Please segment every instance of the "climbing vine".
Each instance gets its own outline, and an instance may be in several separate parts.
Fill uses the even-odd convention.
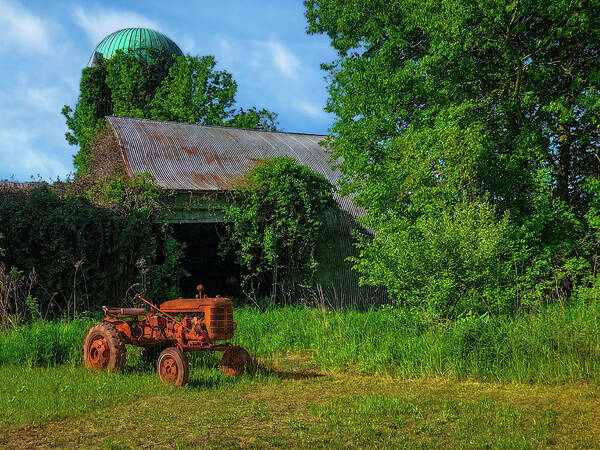
[[[294,286],[310,283],[318,264],[315,254],[323,229],[325,211],[333,206],[332,186],[325,177],[298,163],[293,158],[285,156],[263,161],[242,178],[232,193],[232,200],[225,213],[227,236],[222,242],[221,253],[233,252],[244,271],[244,285],[249,295],[263,295],[269,292],[274,296],[286,296]]]

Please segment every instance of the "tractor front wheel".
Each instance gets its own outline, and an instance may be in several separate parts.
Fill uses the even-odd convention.
[[[170,383],[176,386],[183,386],[189,381],[189,367],[187,358],[183,352],[177,347],[170,347],[163,350],[160,354],[157,361],[157,373],[160,379],[165,383]]]
[[[87,368],[95,370],[105,369],[111,371],[117,372],[122,371],[126,363],[126,347],[115,326],[109,323],[103,322],[91,328],[85,339],[83,349],[84,362]]]
[[[243,374],[248,367],[250,366],[251,360],[249,353],[243,348],[239,346],[232,346],[224,352],[221,362],[221,369],[224,374],[228,376],[234,376]]]

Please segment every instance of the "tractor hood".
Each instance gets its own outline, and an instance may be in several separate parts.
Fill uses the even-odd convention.
[[[160,305],[160,310],[165,313],[169,314],[192,314],[205,309],[208,307],[232,307],[233,305],[230,299],[223,297],[217,297],[211,298],[206,297],[202,298],[182,299],[169,300]]]

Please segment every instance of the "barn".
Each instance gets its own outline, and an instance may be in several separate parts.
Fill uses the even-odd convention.
[[[230,261],[223,261],[218,255],[218,243],[223,231],[223,208],[229,198],[228,193],[237,180],[261,160],[287,155],[326,177],[335,186],[341,174],[326,147],[321,144],[326,136],[310,134],[253,130],[179,123],[110,116],[107,121],[112,131],[109,144],[120,157],[122,165],[129,176],[145,172],[150,174],[160,188],[171,191],[168,219],[174,229],[176,237],[187,244],[185,264],[190,276],[184,289],[189,290],[199,280],[226,294],[235,293],[236,281],[234,264]],[[333,193],[338,208],[328,213],[325,237],[319,245],[320,267],[317,276],[317,288],[304,293],[307,301],[318,301],[335,308],[351,305],[366,307],[387,302],[387,294],[381,290],[359,286],[357,274],[345,258],[355,253],[353,233],[362,231],[357,221],[363,213],[348,197]]]

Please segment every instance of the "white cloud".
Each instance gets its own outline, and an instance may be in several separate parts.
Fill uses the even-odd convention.
[[[67,144],[64,138],[65,127],[63,118],[60,114],[61,105],[74,94],[61,85],[48,85],[47,79],[34,81],[35,76],[17,72],[14,84],[8,89],[0,90],[0,111],[10,111],[0,126],[0,179],[14,175],[17,180],[27,181],[31,175],[39,175],[45,179],[54,179],[58,176],[63,177],[72,171],[71,156],[76,149]]]
[[[272,63],[282,74],[291,78],[296,78],[300,65],[299,59],[283,45],[277,41],[271,40],[264,44],[271,56]]]
[[[216,36],[214,43],[214,52],[209,53],[216,53],[218,62],[225,66],[244,69],[250,67],[257,77],[264,79],[280,79],[282,75],[287,79],[299,82],[306,74],[306,70],[302,65],[298,57],[282,43],[275,39],[271,39],[262,41],[234,39],[227,36]]]
[[[84,30],[90,41],[93,45],[97,45],[104,37],[113,32],[124,28],[139,27],[150,28],[159,31],[160,28],[157,22],[134,12],[100,8],[90,9],[84,9],[78,6],[74,11],[75,18],[79,26]]]
[[[3,143],[3,150],[0,154],[0,166],[3,167],[2,173],[9,177],[14,176],[17,181],[27,181],[30,176],[35,176],[39,175],[45,179],[53,179],[60,175],[63,177],[73,170],[60,160],[65,160],[65,155],[62,157],[49,153],[45,145],[39,145],[44,143],[27,131],[18,129],[14,130],[5,129],[0,131],[0,139]]]
[[[42,113],[55,114],[60,110],[65,101],[65,94],[64,90],[54,87],[49,87],[33,88],[29,87],[22,91],[22,103],[27,105],[38,114]]]
[[[316,118],[322,118],[327,115],[323,108],[323,107],[309,102],[304,100],[296,100],[293,104],[295,108],[309,116]]]
[[[2,31],[2,35],[0,39],[0,51],[6,50],[13,51],[16,49],[26,52],[48,54],[51,49],[49,37],[48,26],[41,18],[33,14],[26,9],[19,3],[0,0],[0,28]]]
[[[216,47],[217,53],[219,57],[219,63],[228,66],[232,64],[235,60],[237,51],[234,45],[230,40],[226,38],[221,37],[216,39]]]
[[[280,113],[288,110],[297,117],[299,114],[308,120],[321,121],[329,120],[329,114],[324,111],[323,104],[326,92],[315,92],[313,80],[322,76],[316,69],[306,65],[302,58],[303,54],[298,54],[282,41],[272,38],[261,40],[247,40],[236,38],[230,35],[216,35],[213,42],[214,53],[220,66],[231,72],[239,84],[238,97],[243,106],[253,105],[264,106]]]
[[[168,32],[167,36],[174,40],[174,41],[180,48],[185,54],[189,54],[194,55],[198,54],[198,48],[195,39],[187,35],[177,36],[179,35],[172,35]]]

